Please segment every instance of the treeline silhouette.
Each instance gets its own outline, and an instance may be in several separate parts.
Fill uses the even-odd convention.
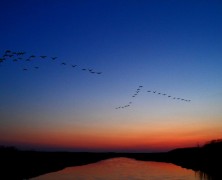
[[[18,180],[22,179],[26,179],[38,176],[47,173],[60,170],[66,167],[81,165],[92,163],[102,160],[110,158],[119,157],[126,157],[145,161],[149,161],[166,162],[175,164],[185,168],[191,169],[198,173],[200,177],[207,177],[207,179],[215,179],[217,180],[222,179],[222,165],[221,167],[222,159],[222,140],[218,139],[207,143],[201,147],[180,148],[172,150],[168,152],[154,153],[113,153],[115,152],[107,153],[79,152],[54,152],[32,151],[23,151],[19,150],[14,147],[10,147],[0,146],[0,165],[1,171],[0,178],[5,180],[10,179]]]
[[[221,167],[222,161],[222,139],[217,139],[219,140],[213,140],[207,143],[201,147],[185,148],[176,149],[169,152],[169,160],[173,163],[180,166],[198,171],[203,175],[209,176],[208,180],[209,179],[215,179],[217,180],[222,179],[222,165]]]

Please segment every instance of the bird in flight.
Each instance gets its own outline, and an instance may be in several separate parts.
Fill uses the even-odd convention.
[[[18,56],[23,55],[26,53],[24,52],[18,52],[16,53]],[[14,54],[14,53],[13,52],[13,54]]]
[[[26,56],[21,56],[27,53],[23,51],[17,51],[5,50],[3,53],[2,57],[0,57],[0,63],[4,63],[4,60],[8,60],[9,58],[10,57],[13,62],[15,62],[21,60],[27,61],[31,61],[35,58],[47,59],[49,58],[53,60],[57,59],[59,57],[54,56],[40,55],[38,55],[30,54],[25,57]],[[87,71],[93,74],[97,74],[99,75],[103,73],[104,72],[97,71],[93,71],[93,69],[89,67],[90,68],[85,68],[81,69],[80,67],[80,70]],[[75,68],[77,66],[78,68],[78,65],[72,64],[71,63],[70,67]],[[60,62],[61,65],[69,65],[65,62]],[[24,71],[30,70],[31,68],[27,67],[29,68],[23,68]],[[40,68],[37,66],[32,66],[32,68],[37,69]]]
[[[191,101],[186,99],[176,97],[171,95],[165,94],[167,93],[162,93],[154,91],[149,90],[146,92],[151,92],[159,94],[157,95],[161,95],[165,96],[169,98],[171,98],[175,100],[179,100],[189,102]]]
[[[52,57],[52,60],[54,60],[58,57]]]
[[[10,53],[12,51],[10,50],[6,50],[5,53]]]

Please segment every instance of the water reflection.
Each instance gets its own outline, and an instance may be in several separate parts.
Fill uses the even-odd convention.
[[[125,158],[114,158],[87,165],[82,166],[68,167],[63,170],[51,173],[34,178],[32,180],[55,180],[53,179],[67,180],[120,180],[118,179],[125,180],[163,180],[161,179],[168,180],[198,180],[202,179],[200,175],[191,170],[186,169],[169,163],[156,162],[142,161],[138,161],[133,159]]]

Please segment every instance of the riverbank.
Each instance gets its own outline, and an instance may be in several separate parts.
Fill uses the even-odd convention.
[[[94,153],[60,152],[50,152],[28,151],[20,151],[14,148],[4,147],[0,147],[0,166],[1,170],[0,179],[12,179],[16,180],[32,178],[43,174],[60,170],[66,167],[82,165],[98,162],[98,161],[110,158],[119,157],[126,157],[144,161],[153,161],[173,163],[182,167],[194,170],[210,176],[213,179],[222,179],[221,171],[222,169],[220,165],[222,161],[222,141],[212,141],[212,142],[202,147],[196,147],[175,149],[171,151],[163,153]]]

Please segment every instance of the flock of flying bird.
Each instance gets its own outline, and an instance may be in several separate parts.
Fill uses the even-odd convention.
[[[134,98],[138,95],[143,87],[144,86],[140,86],[136,89],[135,93],[131,96]],[[117,107],[114,109],[121,109],[126,108],[130,106],[131,106],[132,102],[131,100],[129,103],[122,106]]]
[[[12,60],[13,62],[22,61],[33,61],[33,60],[38,58],[45,59],[50,59],[53,61],[54,61],[59,57],[50,57],[43,55],[39,56],[33,55],[31,55],[27,57],[23,56],[27,53],[22,51],[16,52],[10,50],[6,50],[3,55],[4,56],[0,57],[0,64],[4,62],[5,61]],[[151,90],[146,91],[149,93],[150,93],[167,97],[168,98],[170,98],[174,100],[178,100],[186,102],[190,102],[191,100],[186,99],[169,95],[168,94],[155,91]],[[88,73],[95,74],[102,74],[102,72],[99,72],[95,71],[91,68],[79,68],[83,71],[90,72]],[[134,98],[138,95],[143,87],[143,86],[140,85],[136,90],[134,94],[130,97]],[[132,101],[129,101],[128,103],[122,106],[117,107],[114,109],[122,109],[130,107],[132,103]],[[60,61],[61,65],[65,66],[68,64],[65,62],[61,62]],[[75,68],[78,66],[75,64],[71,64],[72,69],[73,68]],[[27,71],[29,69],[27,68],[23,68],[23,71]],[[35,66],[32,68],[39,69],[39,66]]]
[[[191,100],[178,97],[173,96],[165,93],[158,92],[155,90],[156,91],[150,90],[146,91],[149,93],[152,93],[158,95],[164,96],[168,98],[170,98],[174,100],[178,100],[186,102],[191,102]],[[130,97],[134,98],[138,95],[143,87],[144,86],[139,86],[136,90],[136,92]],[[130,107],[132,103],[132,101],[129,102],[129,103],[122,106],[119,106],[114,109],[122,109]]]
[[[22,51],[16,52],[10,50],[6,50],[3,55],[4,56],[0,57],[0,64],[6,61],[12,60],[13,62],[24,61],[30,62],[31,61],[35,60],[39,58],[44,59],[49,59],[53,61],[54,61],[59,57],[49,57],[45,55],[35,56],[37,55],[31,55],[27,57],[23,56],[27,53]],[[89,72],[89,73],[93,74],[97,74],[99,75],[103,73],[101,72],[95,71],[91,68],[79,68],[83,71]],[[64,66],[69,65],[66,62],[60,62],[62,66]],[[75,64],[71,64],[70,66],[73,68],[77,68],[77,65]],[[39,69],[39,66],[35,66],[31,68],[38,69]],[[24,71],[28,71],[29,69],[24,67],[23,70]]]

